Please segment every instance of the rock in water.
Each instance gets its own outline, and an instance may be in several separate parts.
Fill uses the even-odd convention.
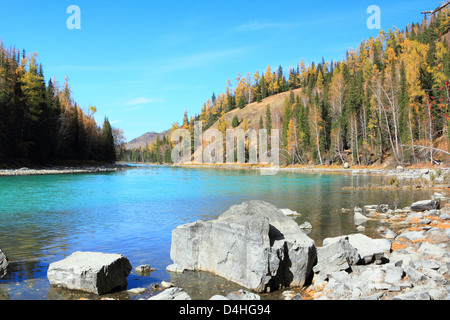
[[[131,264],[125,256],[118,254],[109,254],[94,252],[75,252],[62,260],[50,264],[48,269],[47,276],[51,285],[64,287],[68,289],[80,290],[100,295],[117,290],[122,290],[127,288],[127,278],[132,268]]]
[[[360,213],[355,211],[354,216],[354,224],[357,225],[363,224],[365,222],[371,219],[367,217]]]
[[[8,260],[6,256],[2,250],[0,248],[0,278],[2,278],[5,274],[6,276],[7,271],[8,263],[9,265]]]
[[[174,265],[169,266],[167,270],[194,270],[209,271],[257,292],[261,292],[291,286],[302,286],[312,274],[312,267],[316,260],[316,247],[313,240],[303,233],[296,222],[284,214],[276,207],[264,201],[250,201],[242,204],[233,206],[215,220],[194,222],[179,226],[172,233],[171,255]]]

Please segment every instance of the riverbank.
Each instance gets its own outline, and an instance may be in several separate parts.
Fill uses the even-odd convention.
[[[23,167],[16,169],[0,169],[0,176],[19,176],[42,175],[50,175],[73,174],[100,173],[115,172],[131,168],[125,164],[106,164],[104,165],[98,165],[94,166],[90,165],[84,166],[46,166],[29,168],[27,167]]]

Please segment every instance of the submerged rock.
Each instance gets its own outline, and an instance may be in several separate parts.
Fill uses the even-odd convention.
[[[94,252],[75,252],[62,260],[50,264],[48,269],[47,276],[51,285],[63,287],[70,289],[79,290],[100,295],[114,291],[126,289],[127,285],[127,278],[132,268],[131,264],[125,256],[118,254],[109,254]]]
[[[264,292],[282,287],[297,286],[302,286],[312,274],[312,268],[316,260],[316,248],[313,240],[303,233],[296,222],[274,206],[264,201],[250,201],[242,204],[233,206],[215,220],[194,222],[177,227],[172,234],[171,257],[174,263],[166,270],[194,270],[209,271],[257,292]]]
[[[359,225],[364,223],[369,220],[371,219],[365,216],[359,212],[355,211],[354,216],[354,223],[355,225]]]
[[[148,274],[156,270],[149,265],[147,264],[145,265],[141,265],[135,268],[135,271],[139,274]]]

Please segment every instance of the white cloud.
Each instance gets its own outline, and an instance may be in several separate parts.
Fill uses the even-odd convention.
[[[124,103],[123,105],[129,107],[145,104],[154,103],[163,103],[164,101],[163,99],[157,98],[150,98],[141,97],[137,98],[131,99]]]
[[[296,23],[290,23],[268,22],[263,22],[255,20],[243,24],[237,27],[236,30],[239,31],[256,31],[264,29],[268,29],[287,28],[292,28],[297,27],[302,25],[303,24],[298,22]]]

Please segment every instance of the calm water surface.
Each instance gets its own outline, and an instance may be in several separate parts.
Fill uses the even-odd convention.
[[[383,178],[365,175],[342,175],[281,172],[271,176],[261,175],[258,170],[242,170],[182,168],[159,166],[144,166],[113,173],[66,175],[0,177],[0,246],[10,260],[8,274],[0,280],[0,299],[76,299],[82,297],[97,298],[93,296],[50,287],[46,275],[48,265],[67,256],[76,251],[94,251],[123,254],[130,260],[133,270],[128,279],[128,288],[149,287],[164,280],[186,288],[193,298],[208,298],[215,293],[226,294],[238,287],[219,278],[203,273],[191,273],[181,276],[169,275],[164,268],[171,263],[170,256],[171,231],[178,225],[202,219],[213,219],[233,205],[256,199],[265,200],[281,208],[288,208],[303,214],[295,220],[300,224],[308,220],[314,226],[308,235],[320,246],[324,238],[356,232],[351,213],[342,213],[342,208],[384,203],[400,208],[410,205],[413,201],[430,198],[432,191],[387,191],[373,190],[351,191],[341,189],[350,186],[356,187],[379,182]],[[157,270],[146,276],[137,275],[133,268],[142,264],[149,264]],[[109,296],[114,298],[131,299],[146,297],[118,293]],[[378,236],[369,223],[365,232],[369,236]]]

